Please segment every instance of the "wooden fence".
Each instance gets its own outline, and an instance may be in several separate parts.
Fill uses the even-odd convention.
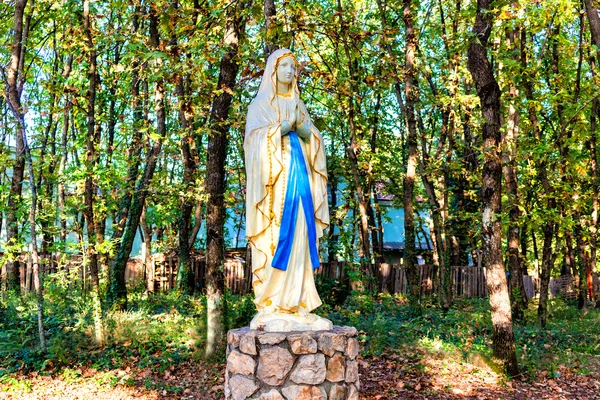
[[[454,296],[467,297],[487,297],[487,288],[485,280],[485,268],[477,267],[466,267],[456,266],[451,268],[452,284]],[[406,273],[402,265],[391,264],[372,265],[372,270],[376,271],[376,285],[373,289],[387,293],[407,293],[407,286]],[[430,265],[419,265],[420,295],[428,295],[437,292],[437,285],[434,267]],[[345,265],[341,263],[331,263],[323,266],[317,270],[317,274],[322,274],[340,281],[345,279]],[[539,284],[537,279],[531,276],[523,276],[525,291],[529,299],[539,292]]]
[[[146,265],[144,261],[139,259],[130,259],[127,264],[124,277],[131,283],[142,281],[149,285],[152,291],[170,290],[175,286],[177,271],[178,258],[176,254],[157,254],[150,257],[150,264]],[[487,297],[487,289],[485,281],[485,268],[456,266],[452,268],[451,276],[454,295],[462,297]],[[407,292],[406,270],[399,264],[379,264],[370,266],[376,275],[370,282],[369,289],[393,294]],[[227,252],[224,267],[226,285],[234,294],[246,294],[251,292],[251,267],[244,262],[244,254],[237,252]],[[89,277],[89,272],[83,257],[79,255],[69,256],[43,256],[40,270],[45,273],[51,273],[66,268],[85,282]],[[578,278],[568,275],[550,280],[549,293],[551,297],[562,296],[568,299],[574,299],[577,295]],[[315,275],[329,278],[341,282],[347,281],[348,275],[347,263],[333,262],[324,264],[315,271]],[[437,290],[434,267],[428,265],[419,265],[420,286],[422,295],[432,294]],[[204,255],[194,253],[191,258],[194,289],[201,292],[204,288],[205,264]],[[21,286],[27,290],[32,290],[32,264],[31,257],[25,255],[20,258]],[[527,297],[531,298],[539,293],[539,277],[523,276],[524,287]],[[596,293],[600,292],[600,280],[597,274],[593,278],[593,286]],[[3,282],[5,275],[5,265],[2,269]]]
[[[153,291],[170,290],[175,286],[177,271],[178,257],[174,255],[157,254],[152,256],[152,265],[148,269],[142,260],[136,259],[129,260],[125,272],[126,280],[132,281],[141,280],[151,283]],[[237,253],[229,253],[224,264],[225,280],[227,286],[233,293],[240,294],[250,293],[251,287],[251,272],[249,268]],[[199,255],[191,258],[191,268],[195,290],[200,291],[204,288],[205,264],[204,256]],[[148,274],[151,274],[150,279],[148,279]]]

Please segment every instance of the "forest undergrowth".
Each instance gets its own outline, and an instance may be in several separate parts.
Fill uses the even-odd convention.
[[[577,393],[580,398],[593,398],[600,388],[598,373],[600,369],[600,312],[594,309],[579,311],[575,304],[559,299],[551,300],[549,325],[544,330],[537,325],[534,304],[530,305],[524,321],[515,323],[516,344],[522,374],[515,379],[508,380],[493,362],[490,355],[491,326],[488,299],[456,299],[452,308],[445,313],[432,298],[423,299],[419,311],[411,307],[402,295],[352,293],[338,305],[333,297],[323,296],[326,303],[317,312],[339,325],[351,325],[358,329],[362,350],[360,363],[362,390],[361,398],[450,398],[503,393],[502,398],[525,398],[518,395],[519,390],[549,390],[550,394]],[[0,302],[0,398],[76,398],[83,391],[98,398],[222,398],[225,356],[223,351],[209,361],[203,358],[205,323],[205,298],[201,296],[181,296],[174,292],[146,294],[141,286],[130,291],[128,311],[104,314],[104,343],[94,344],[92,303],[79,286],[66,284],[69,280],[58,273],[46,279],[46,319],[48,350],[45,355],[38,351],[35,295],[17,296],[6,294]],[[246,326],[255,312],[251,296],[229,296],[227,317],[230,327]]]

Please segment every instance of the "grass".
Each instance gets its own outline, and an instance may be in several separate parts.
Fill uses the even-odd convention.
[[[55,274],[46,280],[46,325],[49,351],[43,355],[38,351],[35,297],[30,295],[19,297],[10,294],[0,299],[0,384],[12,379],[15,372],[34,371],[43,374],[60,374],[66,382],[81,379],[81,367],[97,370],[104,384],[127,383],[128,375],[122,371],[130,366],[162,373],[174,365],[201,358],[205,338],[205,297],[180,296],[173,292],[148,296],[138,289],[130,292],[128,311],[104,315],[105,343],[101,346],[94,345],[91,301],[75,286],[67,284],[66,277]],[[386,354],[401,353],[406,357],[421,357],[450,358],[473,364],[491,364],[491,324],[488,299],[456,299],[452,308],[445,313],[430,299],[424,299],[420,312],[415,312],[403,296],[353,293],[339,305],[324,305],[317,312],[339,325],[350,325],[358,328],[364,356],[377,357]],[[539,373],[556,374],[559,366],[576,369],[582,373],[598,369],[600,313],[596,310],[581,312],[572,304],[555,298],[549,303],[550,315],[548,327],[544,330],[536,324],[536,307],[532,304],[526,313],[525,321],[514,325],[519,363],[527,375],[533,378]],[[247,325],[255,312],[251,296],[228,296],[229,306],[227,315],[231,328]],[[218,361],[224,361],[223,351]]]
[[[364,356],[376,356],[400,350],[407,353],[418,351],[434,357],[450,357],[473,363],[483,363],[493,367],[491,349],[492,333],[488,299],[456,299],[452,308],[445,312],[429,299],[425,299],[420,313],[415,313],[403,296],[353,294],[342,306],[326,307],[321,313],[339,325],[352,325],[358,329]],[[537,324],[537,304],[531,304],[525,314],[525,320],[514,324],[514,328],[518,359],[524,373],[534,379],[537,374],[545,371],[552,376],[559,365],[582,372],[597,370],[600,360],[600,332],[597,328],[600,324],[600,312],[596,310],[579,311],[575,305],[558,298],[549,301],[550,316],[547,328],[543,329]]]
[[[9,293],[0,299],[0,377],[19,371],[36,371],[42,373],[62,374],[66,379],[77,379],[75,371],[81,366],[98,370],[115,370],[132,364],[138,368],[150,368],[161,373],[172,365],[187,360],[197,359],[203,355],[205,336],[205,320],[206,299],[202,296],[180,296],[174,292],[147,295],[141,289],[130,290],[127,311],[107,313],[103,316],[104,332],[104,343],[100,346],[94,343],[91,299],[74,286],[66,284],[67,279],[59,273],[48,277],[45,289],[45,323],[47,343],[47,354],[40,353],[37,332],[37,314],[35,294],[19,296]],[[247,296],[229,296],[230,309],[228,313],[230,324],[247,324],[252,316],[247,311],[253,300]],[[218,361],[224,361],[223,353]]]

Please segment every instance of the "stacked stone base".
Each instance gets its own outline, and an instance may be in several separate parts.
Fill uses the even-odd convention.
[[[284,332],[280,333],[251,330],[247,327],[228,331],[227,366],[225,388],[225,398],[236,400],[250,399],[255,400],[358,400],[359,380],[357,357],[359,349],[356,328],[335,326],[329,331]]]

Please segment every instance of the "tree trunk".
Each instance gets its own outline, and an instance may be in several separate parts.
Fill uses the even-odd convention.
[[[425,135],[421,135],[421,156],[419,162],[419,173],[429,201],[432,225],[431,234],[433,254],[434,280],[438,289],[438,293],[441,306],[446,311],[450,308],[452,300],[452,284],[447,241],[448,233],[446,228],[448,219],[447,204],[448,204],[447,195],[448,169],[447,165],[450,161],[448,154],[446,158],[446,165],[443,169],[443,176],[436,179],[441,182],[443,197],[438,198],[433,181],[436,177],[430,172],[426,170],[426,165],[430,163],[431,157],[428,150]],[[453,133],[449,135],[450,109],[446,108],[442,113],[442,122],[440,138],[433,159],[437,160],[442,157],[446,141]],[[422,118],[417,113],[419,129],[425,133],[425,127]],[[447,153],[452,153],[452,140],[448,140],[449,146]],[[432,86],[432,92],[437,93],[436,87]]]
[[[336,216],[338,204],[337,197],[337,182],[336,175],[332,174],[329,177],[330,192],[331,196],[330,207],[330,223],[328,237],[328,263],[333,263],[331,262],[337,261],[337,252],[338,236],[335,232],[337,224],[337,218]]]
[[[598,232],[599,226],[598,222],[599,204],[599,188],[600,184],[598,172],[597,137],[597,122],[599,107],[598,99],[594,99],[590,118],[590,130],[591,138],[588,143],[588,148],[590,153],[592,176],[592,210],[590,236],[590,270],[588,274],[588,284],[590,301],[596,301],[596,307],[600,309],[600,302],[594,287],[593,280],[597,275],[597,254]]]
[[[99,277],[98,264],[98,253],[96,248],[97,238],[97,228],[94,213],[94,202],[96,186],[94,180],[94,168],[97,160],[96,145],[100,138],[96,135],[100,132],[96,128],[95,113],[96,91],[98,73],[97,72],[97,57],[96,50],[93,40],[90,12],[90,0],[84,0],[83,24],[88,54],[89,69],[88,73],[89,87],[87,95],[87,133],[86,172],[83,214],[86,220],[86,228],[88,241],[87,256],[92,284],[92,293],[95,339],[98,344],[102,344],[103,339]]]
[[[369,137],[371,158],[369,162],[365,196],[367,201],[367,207],[368,223],[370,227],[373,259],[376,265],[384,262],[383,253],[383,244],[380,240],[380,233],[383,229],[381,225],[376,222],[377,195],[373,188],[374,183],[373,170],[373,160],[377,151],[378,131],[381,103],[381,93],[377,93],[375,105],[372,111],[373,116],[369,122],[370,128],[370,133]]]
[[[500,89],[494,77],[492,66],[487,57],[487,44],[494,21],[494,16],[490,10],[490,0],[478,0],[476,19],[473,28],[474,37],[469,44],[468,55],[468,67],[476,87],[479,98],[483,120],[482,125],[483,147],[485,151],[482,181],[482,247],[486,270],[486,282],[490,300],[492,323],[493,355],[502,362],[507,373],[512,376],[517,376],[518,370],[509,295],[503,261],[501,219],[501,193],[502,171],[500,139]]]
[[[573,240],[573,236],[572,232],[568,231],[564,232],[565,248],[565,258],[564,267],[561,273],[562,276],[567,275],[575,276],[578,274],[574,249]],[[561,216],[564,218],[564,214]]]
[[[152,249],[152,238],[153,232],[152,228],[148,226],[146,219],[146,207],[144,207],[143,211],[140,217],[140,225],[142,229],[145,254],[144,262],[147,292],[149,293],[153,293],[155,289],[155,268],[153,260]]]
[[[62,246],[66,246],[67,238],[67,222],[65,206],[66,206],[66,196],[64,178],[68,154],[68,146],[67,148],[71,103],[69,97],[66,96],[63,117],[63,125],[61,143],[61,156],[58,173],[59,178],[58,189],[58,204],[60,224],[60,228],[59,239]]]
[[[138,73],[140,66],[140,59],[134,58],[132,64],[132,78],[131,89],[133,125],[133,130],[134,134],[127,152],[128,160],[127,176],[123,193],[120,201],[119,208],[115,215],[112,239],[114,241],[121,238],[123,235],[133,195],[138,177],[140,167],[142,160],[143,136],[148,118],[144,118],[147,107],[145,107],[146,102],[141,99],[140,87],[142,83]],[[137,5],[132,19],[133,33],[136,34],[139,30],[139,19],[143,9]],[[146,88],[147,82],[144,82]]]
[[[590,129],[591,133],[590,150],[592,158],[593,199],[592,222],[591,236],[590,241],[591,253],[590,257],[591,269],[590,274],[597,277],[596,265],[597,255],[597,233],[599,228],[598,219],[599,208],[598,203],[598,188],[600,184],[598,176],[598,162],[596,146],[597,138],[596,127],[600,109],[598,100],[596,97],[592,104],[591,120]],[[598,13],[599,4],[597,0],[585,0],[586,13],[588,18],[592,39],[592,43],[597,47],[596,64],[600,61],[600,17]],[[596,300],[596,307],[600,308],[599,293],[592,293],[593,300]],[[595,70],[593,65],[592,70]]]
[[[452,233],[462,249],[471,248],[470,253],[475,264],[477,264],[475,258],[478,257],[476,241],[474,239],[474,232],[469,215],[473,215],[479,211],[478,202],[468,192],[479,188],[470,183],[469,176],[474,176],[479,168],[479,162],[480,152],[475,142],[476,138],[472,135],[470,114],[474,111],[469,107],[463,117],[463,127],[462,131],[463,143],[463,149],[461,161],[463,171],[458,178],[456,194],[457,205],[454,211],[456,215],[453,219]],[[469,253],[466,251],[461,251],[457,260],[459,263],[452,265],[469,265]]]
[[[425,171],[424,160],[420,161],[420,174],[428,197],[431,210],[431,216],[433,224],[433,231],[430,233],[433,241],[434,256],[433,258],[434,268],[438,270],[439,276],[438,292],[441,306],[446,311],[450,308],[451,294],[448,289],[452,290],[449,285],[451,277],[449,273],[451,269],[447,268],[448,259],[445,255],[446,251],[444,247],[443,236],[442,232],[443,228],[443,219],[441,214],[438,200],[435,191],[434,186]],[[423,150],[423,155],[426,153]],[[416,268],[419,268],[417,264]]]
[[[589,258],[587,254],[587,242],[583,237],[581,217],[580,213],[576,212],[574,215],[575,225],[574,230],[574,234],[576,242],[578,269],[577,267],[579,280],[578,287],[578,309],[583,309],[587,298],[586,293],[587,285],[585,285],[587,277],[587,272],[590,266],[589,263]]]
[[[41,191],[41,195],[50,200],[53,196],[54,186],[54,179],[53,177],[56,165],[56,134],[58,127],[57,117],[58,101],[58,96],[56,92],[52,91],[49,102],[51,110],[48,114],[48,121],[44,131],[42,142],[39,148],[39,155],[37,159],[39,167],[37,176],[36,187],[36,193],[39,197]],[[40,229],[41,227],[42,240],[40,252],[42,257],[47,256],[54,240],[53,231],[51,228],[54,217],[51,212],[42,212],[39,219]],[[56,77],[58,74],[58,56],[56,48],[56,42],[54,39],[54,51],[55,49],[51,84],[54,88],[56,84]],[[46,155],[49,149],[50,160],[46,162]],[[38,204],[43,205],[43,201],[35,200]]]
[[[194,193],[199,189],[194,187],[195,176],[195,172],[197,168],[197,158],[193,154],[193,140],[188,133],[184,133],[181,149],[184,167],[183,180],[182,178],[183,194],[181,208],[181,212],[178,218],[178,232],[179,242],[178,251],[177,290],[181,293],[190,293],[193,289],[193,281],[191,281],[191,257],[190,252],[191,222],[191,217],[194,206]],[[183,102],[183,89],[182,84],[178,83],[177,90],[181,102]],[[187,122],[181,121],[186,118],[180,115],[181,130],[187,130]]]
[[[406,55],[405,66],[405,88],[404,86],[406,121],[408,134],[407,138],[408,156],[406,168],[406,173],[403,184],[404,194],[404,233],[405,237],[404,246],[404,263],[409,290],[410,300],[413,305],[418,304],[420,291],[419,273],[415,250],[414,201],[414,189],[416,174],[416,168],[418,160],[417,139],[417,131],[415,111],[415,105],[418,101],[418,86],[415,67],[415,54],[418,42],[415,30],[411,0],[403,0],[403,19],[405,27],[405,51]]]
[[[6,208],[6,250],[10,255],[6,266],[7,276],[7,289],[20,292],[20,267],[18,259],[19,253],[18,248],[20,240],[18,226],[18,213],[21,202],[25,163],[25,157],[24,153],[25,147],[23,140],[24,136],[24,124],[17,124],[15,159],[13,166],[11,185]],[[23,61],[24,49],[27,38],[27,30],[24,26],[24,16],[27,0],[16,0],[15,5],[13,32],[13,38],[11,59],[6,72],[7,86],[6,90],[7,96],[7,102],[15,114],[22,115],[21,97],[23,82]]]
[[[127,306],[127,291],[125,279],[125,268],[130,255],[134,240],[150,186],[162,148],[162,144],[167,134],[166,124],[164,82],[160,78],[155,84],[154,98],[158,138],[154,142],[147,156],[145,169],[140,181],[137,185],[129,208],[126,223],[116,257],[109,267],[109,286],[107,296],[108,305],[114,308],[124,310]],[[152,6],[149,15],[150,25],[149,23],[150,42],[153,49],[158,49],[160,44],[157,10]],[[160,59],[155,62],[160,63]]]
[[[547,304],[550,273],[554,264],[552,246],[552,242],[554,234],[554,221],[548,216],[543,225],[543,234],[544,238],[543,243],[542,262],[539,274],[540,278],[540,293],[538,309],[538,322],[542,327],[546,327],[547,313]],[[534,101],[533,83],[526,75],[524,81],[525,92],[528,103],[528,114],[531,125],[532,133],[535,139],[539,141],[542,140],[540,128]],[[556,201],[555,196],[547,175],[547,166],[545,160],[536,160],[536,172],[546,195],[546,205],[545,209],[549,212],[556,210]],[[527,39],[526,30],[521,30],[522,66],[524,70],[527,66],[526,51],[526,45]],[[532,231],[534,252],[536,260],[538,259],[537,243],[533,229]]]
[[[203,220],[202,212],[204,203],[200,200],[195,207],[195,213],[194,217],[195,221],[190,234],[188,247],[193,251],[195,241],[200,230],[202,226],[202,218]]]
[[[182,132],[181,151],[184,169],[182,181],[182,187],[181,212],[178,218],[178,234],[179,238],[178,253],[178,263],[176,287],[180,293],[191,293],[194,289],[193,275],[191,269],[191,240],[192,228],[191,219],[196,200],[195,194],[201,189],[194,186],[198,164],[198,157],[195,145],[199,138],[192,128],[192,106],[189,96],[186,92],[186,86],[187,76],[180,74],[176,78],[176,92],[179,104],[179,116],[180,131]],[[176,45],[176,57],[178,62],[182,61]],[[171,41],[177,44],[177,36]],[[177,6],[176,0],[173,6]]]
[[[29,219],[31,239],[32,258],[33,270],[33,281],[36,291],[38,328],[38,332],[40,341],[40,348],[43,354],[46,352],[46,342],[44,324],[44,309],[43,282],[40,270],[40,259],[38,251],[36,222],[38,197],[32,158],[28,144],[26,135],[24,114],[18,112],[14,109],[15,118],[18,118],[18,123],[21,127],[21,131],[23,136],[25,154],[27,159],[29,174],[29,181],[31,193],[31,206],[29,214]]]
[[[359,214],[358,227],[360,242],[360,262],[364,272],[372,277],[377,276],[372,266],[371,245],[369,230],[368,210],[369,206],[369,191],[365,190],[359,169],[358,162],[359,149],[356,124],[355,95],[359,92],[354,87],[357,80],[357,75],[355,59],[352,55],[350,49],[347,35],[350,30],[347,22],[344,18],[345,14],[340,0],[338,0],[337,7],[339,20],[340,34],[344,35],[343,46],[346,57],[348,75],[349,75],[350,94],[348,97],[348,121],[350,133],[350,143],[346,150],[356,193]],[[363,283],[358,287],[364,287]]]
[[[20,188],[24,173],[24,162],[27,158],[29,173],[29,183],[31,191],[31,205],[29,215],[30,230],[32,250],[33,278],[37,296],[37,312],[39,341],[42,353],[46,353],[46,343],[44,326],[43,289],[39,268],[40,260],[38,252],[36,222],[37,200],[37,189],[31,153],[27,141],[25,119],[25,115],[21,105],[21,96],[24,82],[23,69],[25,53],[25,44],[28,32],[29,18],[26,23],[25,29],[23,29],[23,17],[27,0],[20,0],[15,3],[14,26],[14,36],[11,61],[7,71],[7,84],[8,104],[17,124],[17,149],[15,168],[21,168],[18,191],[12,186],[9,198],[9,206],[8,213],[14,221],[14,226],[10,230],[16,235],[16,210],[10,210],[11,199],[16,202],[20,200],[22,189]],[[8,289],[19,289],[20,285],[18,272],[19,264],[13,262],[9,271]],[[13,185],[15,184],[14,175],[18,172],[13,169]],[[17,270],[15,274],[15,265]]]
[[[590,28],[590,32],[592,37],[592,42],[597,48],[600,52],[600,17],[598,13],[599,6],[597,0],[585,0],[586,13],[588,18]]]
[[[224,89],[214,100],[212,107],[210,119],[211,134],[208,141],[208,146],[206,166],[206,188],[208,196],[207,208],[206,279],[207,307],[207,340],[205,352],[206,357],[212,356],[223,339],[223,335],[226,329],[226,315],[227,307],[224,295],[224,233],[225,211],[224,204],[225,182],[225,166],[228,144],[227,134],[230,126],[229,113],[239,67],[237,60],[239,42],[244,31],[245,19],[242,15],[245,7],[244,1],[237,1],[228,12],[223,42],[226,52],[221,59],[218,87]]]
[[[276,26],[276,8],[274,0],[264,0],[264,7],[265,29],[265,56],[268,58],[269,55],[279,48],[279,39],[278,30]]]
[[[554,262],[552,247],[552,243],[554,232],[554,222],[548,221],[544,223],[543,231],[544,237],[543,243],[542,258],[540,277],[540,293],[538,309],[538,322],[542,328],[546,328],[547,318],[547,307],[550,275]],[[555,208],[555,204],[551,204]]]
[[[99,288],[98,267],[98,255],[96,249],[96,223],[94,215],[94,201],[96,186],[94,182],[94,164],[97,157],[95,147],[99,138],[96,137],[95,107],[97,79],[97,57],[91,30],[90,9],[90,4],[89,0],[84,0],[84,28],[88,53],[89,70],[88,75],[89,87],[87,95],[87,132],[86,173],[84,199],[84,213],[86,220],[86,224],[88,240],[87,256],[92,283],[93,288]]]
[[[516,167],[515,161],[519,128],[519,114],[514,103],[517,96],[517,88],[512,82],[509,89],[508,122],[506,133],[503,139],[504,150],[502,154],[504,181],[508,196],[509,210],[509,222],[507,227],[508,259],[508,265],[510,281],[510,292],[512,315],[514,319],[521,321],[524,317],[523,310],[527,305],[527,299],[524,288],[521,261],[519,254],[520,231],[519,222],[521,216]],[[519,29],[510,29],[507,34],[510,49],[513,54],[513,58],[517,63],[520,58],[517,41],[520,37]]]

